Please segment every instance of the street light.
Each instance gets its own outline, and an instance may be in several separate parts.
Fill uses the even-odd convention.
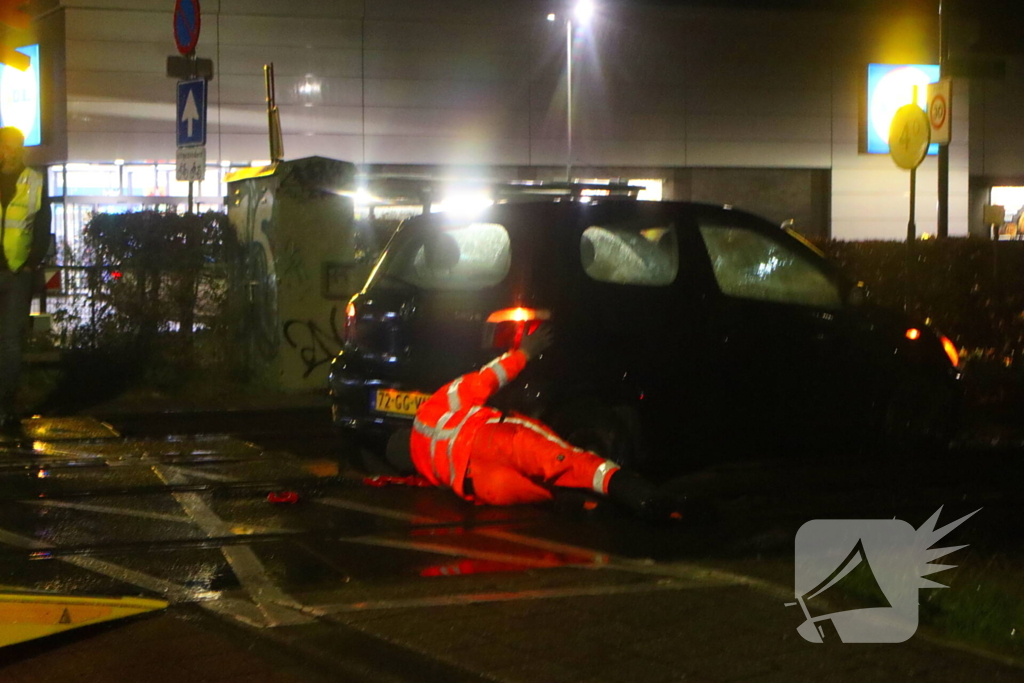
[[[594,5],[592,0],[578,0],[571,13],[566,14],[566,66],[567,88],[567,118],[566,122],[567,140],[567,150],[566,173],[568,182],[572,181],[572,133],[573,108],[572,85],[572,73],[573,19],[574,15],[579,24],[583,25],[589,22],[594,12]],[[552,13],[547,15],[547,21],[555,21],[556,15]]]

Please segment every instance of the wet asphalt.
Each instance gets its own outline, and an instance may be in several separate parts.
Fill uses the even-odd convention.
[[[34,438],[22,447],[0,450],[0,591],[160,597],[172,602],[167,612],[75,631],[0,651],[0,680],[181,680],[171,661],[190,661],[190,680],[756,681],[935,680],[1024,680],[1024,670],[1003,658],[977,653],[986,643],[946,644],[927,631],[900,645],[813,646],[795,634],[802,616],[782,604],[791,601],[795,531],[809,519],[901,518],[917,527],[942,505],[942,523],[979,508],[983,511],[948,538],[952,544],[970,544],[972,557],[1020,561],[1021,448],[967,443],[919,458],[838,459],[811,452],[796,460],[745,459],[678,476],[667,485],[702,504],[682,523],[652,525],[632,518],[607,503],[570,491],[548,506],[492,508],[469,505],[442,491],[398,485],[372,486],[365,478],[388,471],[373,454],[332,429],[325,410],[119,415],[106,423],[93,418],[40,419],[29,423]]]

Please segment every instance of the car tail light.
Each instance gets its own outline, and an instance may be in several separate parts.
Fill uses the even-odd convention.
[[[905,335],[907,339],[912,340],[916,340],[920,338],[921,334],[920,330],[916,328],[911,328],[906,331]]]
[[[355,341],[356,325],[356,308],[354,302],[348,302],[346,309],[346,316],[344,326],[344,342],[351,343]]]
[[[518,307],[498,310],[490,314],[487,319],[487,338],[484,346],[502,350],[513,350],[520,346],[524,334],[531,334],[545,321],[550,319],[550,311],[529,308]]]
[[[957,367],[959,362],[959,353],[954,343],[946,336],[941,336],[940,340],[944,350],[950,361],[954,367]]]

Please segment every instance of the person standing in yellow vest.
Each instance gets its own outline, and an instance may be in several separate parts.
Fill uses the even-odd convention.
[[[30,313],[34,286],[38,279],[36,273],[46,255],[49,246],[50,224],[44,174],[25,166],[23,158],[25,136],[15,127],[2,127],[0,131],[0,241],[3,257],[0,261],[0,442],[21,439],[21,421],[15,409],[15,399],[20,373],[23,342]]]

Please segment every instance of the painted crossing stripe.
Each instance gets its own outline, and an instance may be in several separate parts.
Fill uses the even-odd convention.
[[[309,611],[319,616],[346,613],[398,609],[442,607],[486,603],[599,596],[646,593],[660,591],[715,588],[734,584],[724,584],[720,582],[683,581],[674,579],[664,579],[659,581],[618,585],[603,585],[518,591],[439,595],[419,598],[368,601],[355,603],[330,604],[307,607]]]

